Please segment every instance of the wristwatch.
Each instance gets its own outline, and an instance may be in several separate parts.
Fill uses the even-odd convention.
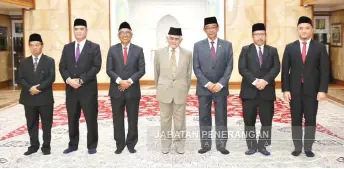
[[[79,84],[82,85],[83,83],[82,79],[80,77],[79,82]]]

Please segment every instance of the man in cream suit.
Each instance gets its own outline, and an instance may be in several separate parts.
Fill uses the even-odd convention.
[[[174,139],[174,146],[177,153],[182,154],[184,153],[184,148],[186,131],[185,122],[185,105],[191,81],[192,67],[192,56],[191,52],[184,49],[179,46],[182,40],[182,33],[181,28],[175,28],[171,27],[168,34],[167,39],[169,46],[156,51],[154,69],[154,77],[157,90],[156,98],[159,102],[161,122],[161,135],[162,153],[166,154],[170,151],[172,143],[172,136]],[[174,122],[174,132],[173,137],[171,131],[172,121],[172,117]]]

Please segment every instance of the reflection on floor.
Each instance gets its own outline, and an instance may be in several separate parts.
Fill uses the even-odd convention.
[[[300,157],[294,157],[289,153],[294,149],[291,137],[289,104],[283,101],[281,91],[277,92],[277,99],[275,103],[275,113],[273,121],[272,138],[272,145],[266,148],[272,152],[271,157],[266,157],[259,153],[249,156],[245,156],[246,146],[245,140],[242,136],[244,126],[241,103],[238,97],[239,90],[230,90],[231,94],[228,98],[228,123],[229,139],[227,144],[230,154],[225,156],[216,151],[215,144],[209,153],[201,155],[196,152],[200,146],[199,135],[198,102],[195,93],[195,89],[190,90],[186,110],[187,138],[184,155],[179,155],[173,150],[167,155],[161,154],[159,137],[160,121],[158,104],[155,98],[155,89],[145,89],[141,92],[143,96],[140,103],[139,121],[138,123],[139,135],[136,154],[130,154],[126,149],[120,156],[114,153],[116,147],[113,137],[113,122],[110,101],[106,91],[99,91],[99,112],[98,116],[99,136],[98,153],[94,155],[88,155],[86,145],[87,130],[84,116],[80,120],[80,139],[79,150],[67,155],[61,154],[68,144],[68,122],[65,104],[65,94],[62,90],[54,92],[55,104],[54,113],[54,122],[52,130],[52,155],[44,156],[40,151],[30,156],[22,155],[26,150],[29,143],[23,106],[19,104],[0,110],[0,152],[6,152],[0,154],[0,168],[9,167],[13,168],[18,167],[60,167],[65,168],[69,167],[88,168],[94,167],[101,168],[133,167],[137,168],[142,167],[148,168],[152,167],[165,168],[177,167],[192,168],[224,167],[229,168],[246,168],[313,167],[344,167],[343,152],[344,140],[344,119],[342,114],[344,106],[328,100],[320,102],[317,123],[316,141],[314,144],[313,149],[316,154],[315,158],[308,158],[302,153]],[[257,121],[257,131],[261,127],[259,119]],[[42,142],[42,134],[40,130],[40,139]],[[127,119],[124,126],[128,126]],[[216,121],[213,117],[213,126]]]
[[[20,94],[20,89],[16,88],[3,88],[5,89],[0,89],[0,109],[12,106],[18,103]],[[328,98],[344,105],[344,86],[336,85],[330,85],[328,93]],[[153,89],[156,87],[152,86],[142,86],[141,89],[144,90],[149,89]],[[275,90],[279,92],[281,90],[279,89]],[[195,86],[190,87],[193,88],[195,88]]]

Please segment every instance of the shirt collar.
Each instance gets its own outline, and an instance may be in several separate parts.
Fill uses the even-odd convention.
[[[306,44],[309,44],[311,40],[312,39],[308,39],[306,42],[308,43]],[[299,40],[300,44],[302,44],[302,42],[305,42],[300,39]]]
[[[264,43],[263,45],[259,46],[256,44],[255,43],[256,49],[260,49],[258,48],[261,47],[261,49],[264,49]]]
[[[180,49],[179,50],[179,45],[175,50],[176,53],[178,53]],[[171,53],[172,49],[169,45],[169,50]]]
[[[208,43],[211,45],[212,40],[208,38]],[[217,37],[214,41],[213,39],[214,43],[215,44],[216,44],[218,40],[218,39]]]
[[[42,53],[38,55],[38,60],[41,58],[42,54]],[[34,57],[36,56],[32,55],[33,58],[36,58]]]
[[[85,39],[78,43],[79,42],[75,41],[76,45],[78,44],[83,47],[84,46],[86,42],[86,37]]]
[[[122,49],[124,49],[124,47],[127,47],[128,50],[131,44],[130,42],[127,46],[123,46],[125,45],[121,44],[122,45]]]

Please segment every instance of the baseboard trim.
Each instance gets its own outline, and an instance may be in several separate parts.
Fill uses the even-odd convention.
[[[140,80],[140,85],[143,86],[153,86],[155,85],[154,80]],[[65,84],[63,83],[54,83],[53,86],[53,90],[59,91],[60,90],[65,90]],[[108,83],[98,83],[98,90],[109,90],[110,84]],[[229,84],[229,88],[232,89],[240,89],[241,85],[241,82],[230,82]],[[281,83],[280,81],[276,81],[276,89],[280,89],[281,87]],[[196,86],[197,82],[197,80],[196,79],[192,79],[191,84],[192,86]]]
[[[10,80],[8,80],[0,82],[0,89],[10,87]]]
[[[344,85],[344,81],[343,80],[335,79],[335,84],[340,85]]]

